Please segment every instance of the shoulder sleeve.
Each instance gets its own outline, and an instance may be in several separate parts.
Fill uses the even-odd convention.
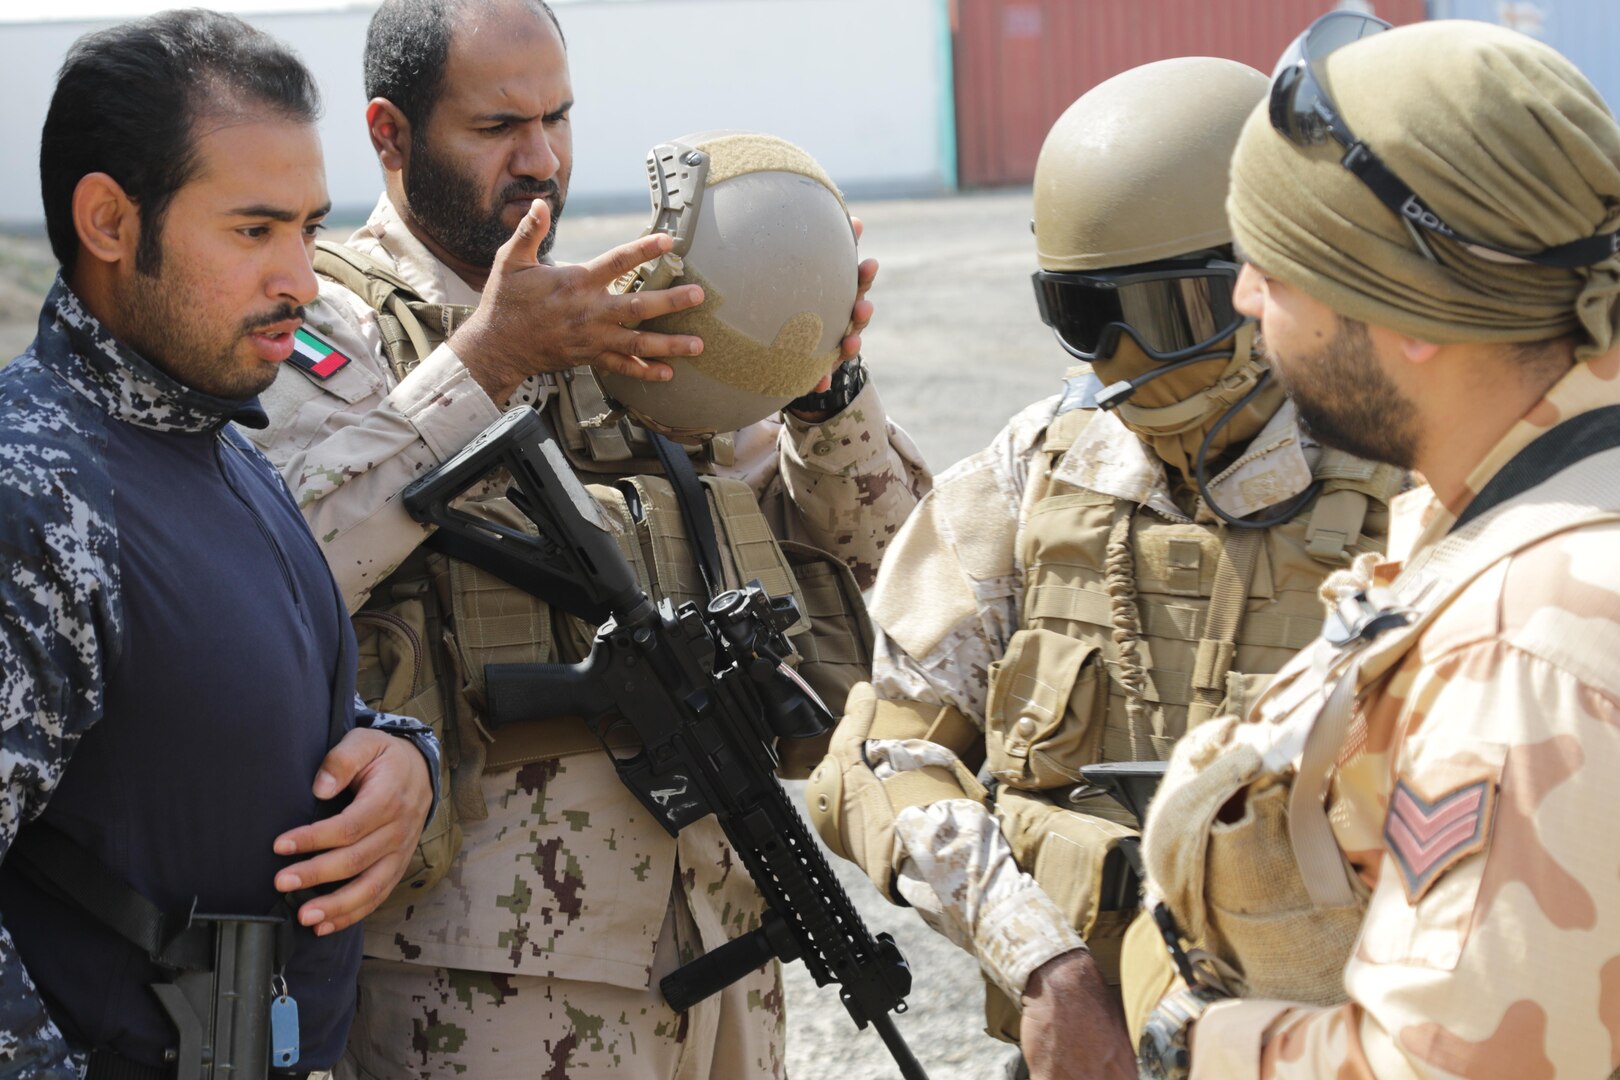
[[[0,859],[21,827],[44,809],[80,736],[103,714],[105,671],[116,660],[119,632],[117,555],[110,489],[101,473],[86,470],[98,440],[66,410],[52,404],[37,385],[20,387],[14,381],[0,390],[0,409],[11,419],[0,438],[0,542],[7,554],[0,575],[0,759]],[[78,1071],[4,928],[0,931],[0,1076],[78,1077]]]
[[[324,552],[351,611],[362,604],[373,586],[402,562],[427,534],[402,508],[397,495],[413,479],[447,459],[502,414],[449,346],[442,344],[397,384],[389,373],[373,311],[344,287],[322,280],[320,299],[309,308],[306,321],[346,355],[350,361],[324,382],[285,368],[262,400],[271,419],[267,429],[247,432],[280,471]]]
[[[879,639],[873,680],[880,696],[951,706],[982,726],[990,664],[1002,656],[1018,624],[1023,571],[1017,549],[1025,514],[1030,472],[1057,399],[1053,397],[1020,413],[987,447],[944,472],[902,528],[887,552],[869,603]]]
[[[931,484],[931,475],[911,439],[888,416],[873,384],[869,382],[848,406],[822,423],[810,424],[786,415],[778,436],[781,491],[786,503],[784,518],[789,539],[802,540],[836,555],[850,566],[863,590],[871,586],[881,559],[900,526]]]
[[[1612,556],[1620,528],[1585,529],[1544,544],[1486,579],[1491,594],[1464,593],[1468,616],[1427,633],[1416,658],[1390,682],[1387,694],[1404,737],[1390,751],[1377,880],[1356,948],[1344,972],[1349,1003],[1327,1010],[1289,1009],[1255,1026],[1256,1002],[1206,1015],[1196,1026],[1194,1064],[1206,1048],[1247,1064],[1219,1076],[1261,1076],[1544,1077],[1607,1077],[1620,1063],[1620,875],[1608,822],[1614,814],[1613,778],[1620,773],[1620,685],[1613,659],[1620,646],[1620,586]],[[1448,630],[1458,636],[1447,649],[1439,638]]]

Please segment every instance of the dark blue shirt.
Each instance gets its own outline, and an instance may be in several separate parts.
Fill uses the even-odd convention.
[[[257,915],[281,911],[273,875],[292,860],[272,854],[275,835],[333,812],[310,793],[315,774],[334,737],[375,719],[355,704],[352,631],[325,561],[275,470],[227,421],[263,426],[257,404],[223,401],[184,387],[108,335],[59,279],[42,310],[38,336],[28,352],[0,372],[0,854],[38,816],[69,835],[160,908]],[[71,1057],[102,1045],[155,1066],[176,1036],[148,985],[160,977],[143,952],[77,909],[50,899],[13,867],[0,864],[0,1031],[0,1075],[77,1076]],[[361,941],[358,927],[322,938],[298,928],[286,974],[302,1020],[302,1068],[327,1068],[338,1059],[352,1016]]]

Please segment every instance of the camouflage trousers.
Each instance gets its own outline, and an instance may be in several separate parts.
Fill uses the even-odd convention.
[[[649,987],[637,990],[602,984],[480,971],[455,970],[366,957],[360,974],[358,1010],[344,1060],[337,1071],[338,1080],[593,1080],[740,1080],[784,1077],[785,1024],[780,964],[772,963],[681,1014],[664,1003],[657,986],[662,977],[701,952],[700,936],[680,889],[676,888],[657,943]]]

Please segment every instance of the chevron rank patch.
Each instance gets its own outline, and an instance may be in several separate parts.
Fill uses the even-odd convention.
[[[306,326],[295,330],[294,350],[288,361],[318,379],[325,380],[340,370],[350,362],[349,358]]]
[[[1467,782],[1431,800],[1421,796],[1405,777],[1400,777],[1393,792],[1383,834],[1386,846],[1400,872],[1408,902],[1415,905],[1448,868],[1470,855],[1486,848],[1494,810],[1495,784],[1490,778]]]

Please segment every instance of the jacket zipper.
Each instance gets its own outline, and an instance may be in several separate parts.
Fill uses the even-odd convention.
[[[274,556],[284,582],[302,619],[307,623],[302,601],[284,555],[274,536],[256,507],[243,495],[227,472],[222,454],[216,450],[216,460],[221,476],[233,494],[249,513]],[[218,443],[228,446],[242,458],[245,465],[251,467],[242,451],[228,440],[222,431],[216,436]]]

